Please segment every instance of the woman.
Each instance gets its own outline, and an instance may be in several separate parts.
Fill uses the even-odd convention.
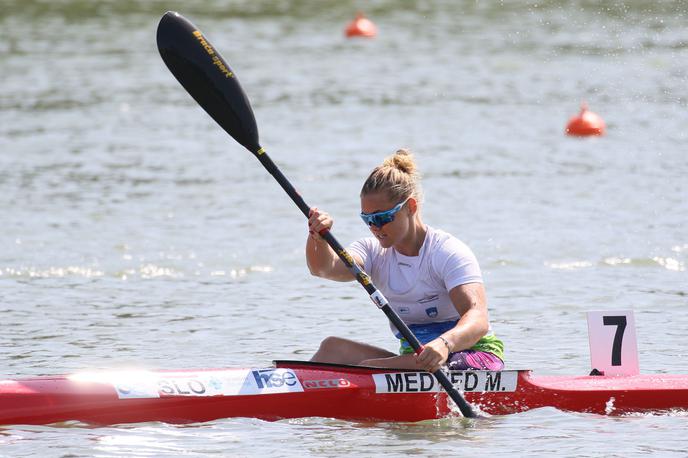
[[[424,350],[417,356],[396,329],[391,329],[401,341],[400,355],[363,343],[336,337],[327,337],[311,361],[393,368],[421,369],[433,372],[445,364],[456,370],[476,369],[499,370],[503,368],[503,343],[491,332],[484,289],[479,265],[472,251],[459,240],[447,233],[423,224],[420,214],[421,188],[413,156],[408,150],[400,149],[373,170],[364,184],[360,194],[363,221],[368,225],[373,236],[354,242],[348,249],[355,262],[371,276],[373,282],[389,301],[390,305],[424,345]],[[332,228],[333,221],[330,215],[313,207],[309,216],[309,235],[306,246],[307,265],[313,275],[338,281],[353,281],[353,275],[319,234],[322,230]]]

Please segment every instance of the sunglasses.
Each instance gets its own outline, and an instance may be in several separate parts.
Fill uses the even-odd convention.
[[[382,228],[384,225],[394,221],[395,216],[409,199],[410,197],[396,205],[391,209],[389,210],[371,213],[365,213],[361,212],[360,215],[364,223],[368,226],[375,226],[378,228]]]

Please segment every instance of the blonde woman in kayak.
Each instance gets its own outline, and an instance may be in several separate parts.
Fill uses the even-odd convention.
[[[373,236],[359,240],[346,248],[356,263],[371,276],[373,282],[388,300],[391,306],[425,347],[418,356],[393,326],[393,331],[401,343],[399,354],[364,343],[337,337],[324,339],[311,361],[393,368],[421,369],[433,372],[445,365],[455,370],[476,369],[498,370],[503,368],[503,344],[491,331],[481,271],[473,253],[464,243],[447,233],[424,224],[420,216],[421,194],[420,181],[413,156],[408,150],[400,149],[373,170],[361,189],[361,217]],[[313,207],[308,220],[309,235],[306,245],[307,264],[313,275],[337,281],[353,281],[353,275],[318,233],[333,226],[331,215]]]

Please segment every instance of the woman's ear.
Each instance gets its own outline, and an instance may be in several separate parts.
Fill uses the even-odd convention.
[[[407,203],[410,215],[412,215],[412,216],[416,214],[418,208],[418,204],[416,199],[412,197],[410,198],[409,198]]]

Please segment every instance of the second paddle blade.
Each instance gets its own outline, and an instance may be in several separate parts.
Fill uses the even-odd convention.
[[[247,97],[232,70],[222,57],[195,26],[177,12],[167,12],[160,21],[157,31],[157,45],[162,58],[169,69],[186,90],[213,119],[238,142],[254,154],[260,150],[258,132],[254,115]]]

